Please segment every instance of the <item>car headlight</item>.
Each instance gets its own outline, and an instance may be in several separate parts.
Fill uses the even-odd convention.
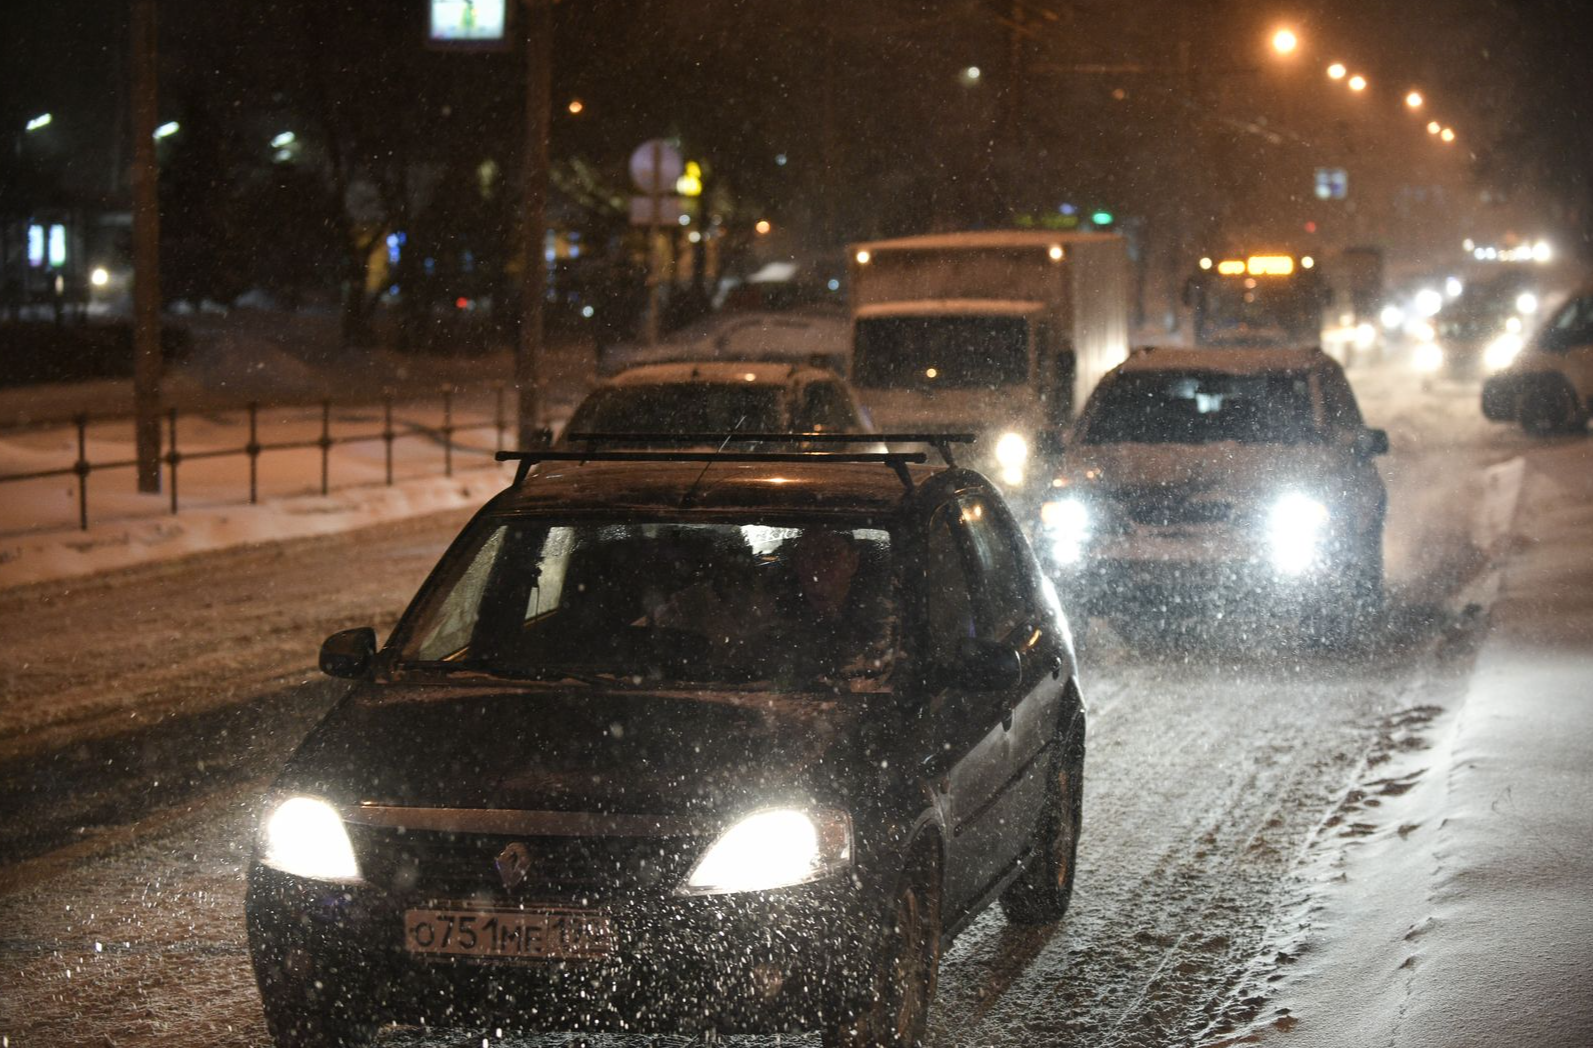
[[[1026,464],[1030,453],[1028,441],[1018,433],[1009,431],[1002,434],[996,442],[994,450],[994,458],[1000,469],[1002,482],[1010,487],[1022,484]]]
[[[1324,503],[1302,493],[1292,492],[1282,496],[1271,507],[1268,520],[1268,536],[1272,562],[1276,568],[1287,574],[1300,574],[1315,563],[1329,514]]]
[[[1413,365],[1417,371],[1427,373],[1436,372],[1443,366],[1444,356],[1442,348],[1436,342],[1423,342],[1414,349]]]
[[[1089,536],[1091,528],[1091,514],[1088,506],[1078,497],[1070,496],[1045,502],[1041,507],[1041,521],[1046,539],[1049,543],[1053,560],[1059,564],[1072,564],[1081,559],[1084,546]]]
[[[305,796],[290,796],[275,804],[262,823],[259,856],[262,863],[280,871],[304,878],[333,881],[355,881],[360,879],[359,867],[341,817],[330,804],[317,798]]]
[[[1484,365],[1489,372],[1497,372],[1505,369],[1512,363],[1522,348],[1523,344],[1522,336],[1507,331],[1489,343],[1484,352]]]
[[[752,813],[729,827],[703,854],[680,889],[683,894],[719,894],[768,890],[808,883],[848,868],[852,860],[851,818],[843,811],[782,808]]]

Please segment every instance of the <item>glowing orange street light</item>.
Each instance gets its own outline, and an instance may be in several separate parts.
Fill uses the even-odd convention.
[[[1357,74],[1349,78],[1348,83],[1349,88],[1353,91],[1359,92],[1363,90],[1367,87],[1367,80],[1362,76]]]
[[[573,99],[568,104],[567,109],[570,114],[577,115],[581,113],[584,109],[584,103],[578,99]]]
[[[1440,136],[1445,143],[1450,143],[1454,141],[1456,136],[1454,131],[1450,128],[1446,127],[1442,129]]]
[[[759,220],[755,225],[755,229],[758,234],[763,235],[769,233],[772,227],[769,221],[765,220]]]
[[[1438,135],[1442,129],[1442,125],[1436,121],[1431,121],[1426,125],[1426,129],[1429,134]]]
[[[1405,102],[1408,107],[1412,109],[1419,109],[1424,103],[1424,99],[1420,92],[1412,89],[1405,97]]]
[[[1294,49],[1300,46],[1300,38],[1294,35],[1294,31],[1289,29],[1281,29],[1272,34],[1272,49],[1282,55],[1290,55],[1294,53]]]
[[[1342,63],[1336,62],[1327,67],[1327,74],[1331,79],[1340,80],[1344,78],[1347,74],[1347,67]]]

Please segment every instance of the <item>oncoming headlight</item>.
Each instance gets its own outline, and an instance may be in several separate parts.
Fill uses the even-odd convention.
[[[317,798],[305,796],[290,796],[277,803],[266,815],[261,828],[259,858],[262,863],[280,871],[304,878],[333,881],[356,881],[360,879],[359,867],[341,817],[331,805]]]
[[[1505,332],[1488,344],[1484,352],[1484,366],[1490,372],[1497,372],[1509,367],[1521,350],[1523,345],[1522,337],[1517,333]]]
[[[1091,513],[1081,498],[1070,496],[1043,503],[1041,507],[1041,521],[1046,539],[1050,545],[1051,558],[1058,564],[1073,564],[1081,559],[1084,545],[1089,536],[1091,525]]]
[[[997,441],[994,450],[994,457],[1001,471],[1002,482],[1010,486],[1021,485],[1030,449],[1028,442],[1022,435],[1010,431],[1002,434]]]
[[[699,895],[759,891],[809,883],[850,867],[852,859],[851,818],[844,811],[782,808],[760,811],[747,816],[722,833],[698,861],[679,891],[683,894]]]
[[[1413,365],[1417,371],[1427,373],[1436,372],[1443,366],[1444,356],[1442,348],[1436,342],[1422,342],[1414,350]]]
[[[1322,537],[1328,518],[1327,508],[1320,501],[1298,492],[1291,492],[1280,497],[1271,507],[1268,520],[1268,538],[1272,562],[1277,569],[1287,574],[1298,574],[1310,568],[1316,561]]]

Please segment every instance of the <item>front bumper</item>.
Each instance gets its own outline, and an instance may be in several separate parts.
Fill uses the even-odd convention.
[[[612,921],[614,952],[599,960],[478,959],[408,953],[402,923],[406,908],[439,904],[493,907],[518,904],[521,900],[443,899],[360,885],[338,885],[302,880],[256,864],[249,875],[247,913],[251,954],[263,997],[291,1000],[303,997],[367,1020],[447,1026],[480,1023],[518,1029],[659,1032],[701,1029],[751,1033],[809,1028],[846,1006],[849,991],[866,984],[867,966],[879,930],[883,899],[873,899],[850,876],[779,891],[703,897],[641,891],[595,903]],[[527,900],[525,904],[571,905],[572,899]]]

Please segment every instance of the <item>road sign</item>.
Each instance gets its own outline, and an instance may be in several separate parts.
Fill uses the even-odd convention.
[[[674,194],[676,182],[684,172],[684,162],[680,151],[671,143],[662,139],[654,139],[645,142],[634,151],[630,158],[629,169],[634,185],[643,193],[661,195]]]
[[[630,201],[630,224],[639,226],[660,225],[678,225],[684,212],[682,198],[674,195],[666,196],[633,196]],[[658,206],[656,216],[653,207],[655,200]]]
[[[430,0],[429,45],[436,48],[496,49],[507,46],[506,28],[507,0]]]
[[[1315,172],[1315,197],[1320,200],[1346,200],[1348,181],[1346,169],[1341,168],[1317,168]]]

